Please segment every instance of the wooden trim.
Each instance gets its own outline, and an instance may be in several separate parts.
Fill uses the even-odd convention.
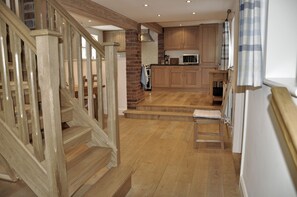
[[[5,158],[0,154],[0,166],[1,164],[7,174],[0,174],[0,179],[6,180],[10,181],[15,182],[17,181],[17,177],[14,171],[9,165]]]
[[[112,166],[116,166],[120,164],[120,146],[119,131],[118,108],[118,98],[117,91],[118,93],[117,81],[118,77],[117,76],[117,67],[116,46],[119,44],[113,43],[106,43],[102,45],[106,46],[105,47],[105,53],[106,73],[107,99],[108,103],[107,110],[108,116],[107,125],[108,135],[111,140],[116,147],[117,148],[117,152],[114,151],[112,154]]]
[[[37,56],[38,64],[38,78],[40,87],[42,102],[44,131],[45,137],[45,155],[47,167],[47,176],[49,191],[49,196],[68,196],[68,188],[65,158],[62,135],[60,110],[59,85],[59,64],[58,41],[58,37],[48,30],[48,35],[41,33],[40,37],[37,33],[41,31],[37,31],[33,34],[36,35]]]
[[[83,27],[66,11],[64,7],[59,4],[62,4],[67,2],[65,1],[61,1],[59,0],[59,3],[57,1],[53,0],[47,0],[50,5],[54,7],[59,14],[63,16],[66,21],[67,19],[67,23],[71,24],[72,28],[73,28],[78,32],[85,38],[87,42],[89,42],[92,46],[94,48],[103,55],[104,55],[104,50],[102,46],[96,41],[94,40],[87,30]],[[90,12],[89,10],[85,10],[86,13]],[[70,6],[71,5],[75,2],[70,2]],[[68,10],[67,6],[66,7]],[[78,2],[80,2],[79,0]],[[98,5],[97,3],[96,5]],[[84,7],[83,5],[82,7]]]
[[[4,22],[8,24],[11,29],[20,37],[20,39],[27,43],[31,50],[35,53],[36,53],[36,43],[33,37],[30,36],[30,31],[28,27],[22,22],[18,18],[1,0],[0,2],[0,18],[5,21]]]
[[[93,20],[95,20],[120,27],[126,30],[129,29],[133,29],[135,30],[139,29],[137,27],[138,23],[137,22],[130,19],[125,16],[111,10],[105,7],[90,0],[59,0],[57,1],[70,12],[76,13],[76,14],[87,17]]]
[[[48,189],[47,174],[45,169],[43,165],[39,162],[36,159],[33,155],[28,149],[16,136],[12,130],[8,126],[7,124],[0,119],[0,154],[6,159],[9,164],[34,192],[38,196],[48,196]]]
[[[283,134],[285,139],[296,167],[297,167],[297,135],[296,131],[297,125],[296,119],[297,115],[297,109],[296,105],[293,101],[290,94],[286,88],[282,87],[274,87],[271,89],[272,93],[272,97],[271,104]]]
[[[151,30],[152,30],[157,33],[159,34],[163,34],[163,27],[156,23],[142,23],[142,25],[143,25]]]

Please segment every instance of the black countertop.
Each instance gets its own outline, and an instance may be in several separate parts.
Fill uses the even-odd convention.
[[[152,64],[149,66],[198,66],[201,64]]]

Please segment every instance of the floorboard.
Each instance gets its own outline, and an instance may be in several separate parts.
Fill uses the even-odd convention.
[[[189,122],[171,121],[149,120],[128,119],[120,118],[120,128],[127,128],[127,130],[121,129],[121,138],[122,164],[132,166],[134,172],[132,176],[132,187],[130,191],[127,195],[128,197],[149,196],[160,197],[164,196],[181,197],[195,196],[216,197],[239,197],[238,180],[236,176],[230,145],[227,145],[225,150],[221,150],[219,145],[205,146],[199,146],[199,149],[193,149],[192,141],[193,133],[193,123]]]

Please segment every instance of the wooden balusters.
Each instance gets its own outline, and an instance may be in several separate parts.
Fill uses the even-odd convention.
[[[74,80],[73,63],[72,46],[72,29],[69,23],[64,24],[66,25],[66,43],[64,43],[64,47],[66,47],[66,54],[68,70],[68,77],[69,91],[71,96],[74,97]]]
[[[87,41],[86,44],[86,54],[87,58],[86,60],[87,76],[87,89],[88,95],[87,93],[88,99],[88,113],[91,118],[94,118],[94,107],[93,90],[93,81],[92,76],[93,78],[92,71],[91,53],[91,46]]]
[[[76,39],[77,57],[77,85],[78,99],[81,107],[84,107],[84,88],[85,82],[83,78],[83,74],[82,59],[82,52],[81,35],[78,33],[76,33]]]
[[[27,117],[25,109],[24,92],[24,85],[22,69],[21,56],[21,41],[19,37],[10,28],[9,33],[11,47],[12,57],[14,69],[14,83],[16,98],[16,116],[17,120],[18,130],[19,133],[17,134],[19,138],[24,144],[28,144],[29,143],[29,139],[28,124]]]
[[[103,92],[102,69],[102,60],[101,56],[97,51],[96,56],[96,67],[97,85],[97,119],[101,128],[104,128],[104,113],[103,96]]]
[[[10,79],[8,62],[7,45],[6,36],[7,38],[7,30],[6,25],[0,17],[0,59],[3,61],[0,61],[0,70],[2,82],[3,106],[5,122],[10,127],[15,127],[15,119],[13,106],[13,102],[11,94]]]
[[[28,74],[29,96],[31,111],[31,121],[32,143],[34,151],[36,158],[40,161],[44,160],[44,150],[42,142],[42,136],[40,126],[40,117],[38,103],[37,81],[36,72],[37,72],[35,55],[32,51],[28,46],[29,45],[25,44],[25,50],[26,66]]]

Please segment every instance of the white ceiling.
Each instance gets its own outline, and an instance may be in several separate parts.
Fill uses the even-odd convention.
[[[172,26],[176,26],[183,25],[183,26],[192,25],[203,23],[219,22],[225,20],[227,13],[228,9],[233,9],[236,0],[191,0],[191,3],[186,3],[186,0],[91,0],[116,12],[121,14],[139,23],[156,22],[164,27]],[[143,6],[148,3],[147,7]],[[193,14],[194,11],[197,14]],[[162,16],[158,16],[159,13]]]

